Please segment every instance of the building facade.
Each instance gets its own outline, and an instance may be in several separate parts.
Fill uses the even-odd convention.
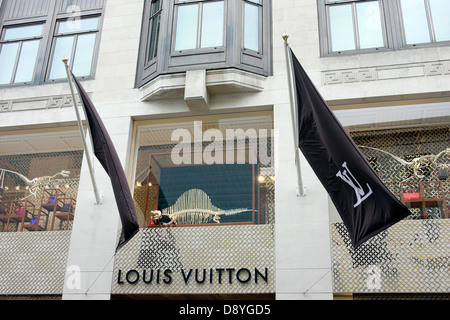
[[[450,179],[450,27],[448,19],[450,4],[442,0],[303,0],[129,0],[0,0],[0,248],[0,299],[230,299],[328,300],[340,298],[449,297],[450,288],[449,258],[450,254]],[[296,166],[284,33],[289,33],[288,43],[319,91],[387,187],[412,211],[409,217],[371,239],[355,251],[351,245],[348,234],[327,193],[301,154],[300,165],[306,196],[298,196]],[[94,172],[102,203],[95,204],[94,191],[78,126],[71,92],[62,61],[63,55],[93,101],[118,151],[135,201],[140,231],[126,246],[115,252],[121,226],[109,178],[99,163],[94,160]]]

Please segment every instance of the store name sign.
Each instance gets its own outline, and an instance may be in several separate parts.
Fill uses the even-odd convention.
[[[118,270],[117,279],[117,283],[120,285],[130,284],[135,285],[139,283],[150,285],[154,284],[159,285],[171,285],[176,277],[180,277],[186,285],[193,283],[202,284],[228,284],[239,283],[244,284],[252,282],[256,284],[263,283],[268,283],[268,269],[266,268],[262,271],[256,268],[252,269],[242,268],[238,269],[234,268],[218,268],[214,269],[182,269],[176,272],[169,269],[164,270],[144,269],[139,271],[134,269],[128,270],[129,271]]]

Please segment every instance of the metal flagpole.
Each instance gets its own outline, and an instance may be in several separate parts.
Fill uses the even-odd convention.
[[[290,48],[288,42],[289,35],[285,33],[282,37],[285,43],[286,62],[287,66],[288,79],[290,96],[291,114],[293,128],[293,132],[295,147],[295,158],[297,173],[297,184],[298,182],[297,191],[297,196],[306,196],[306,189],[303,184],[300,160],[299,140],[297,122],[296,124],[297,114],[297,109],[296,90],[294,84],[293,74],[292,67],[292,57],[290,52]]]
[[[99,193],[97,186],[96,180],[94,175],[93,166],[88,148],[84,131],[80,115],[76,101],[72,80],[70,74],[68,63],[68,60],[65,56],[62,60],[65,66],[66,71],[71,92],[73,101],[74,108],[77,116],[78,125],[81,135],[83,145],[91,178],[94,190],[96,205],[102,205],[102,198]]]

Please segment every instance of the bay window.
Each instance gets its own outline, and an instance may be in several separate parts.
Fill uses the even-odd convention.
[[[266,76],[271,74],[271,0],[147,0],[144,4],[144,11],[139,60],[139,64],[136,85],[140,87],[160,75],[198,69],[215,69],[234,68]]]

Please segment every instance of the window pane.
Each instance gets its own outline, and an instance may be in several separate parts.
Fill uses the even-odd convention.
[[[162,6],[162,0],[156,0],[152,5],[151,16],[152,16],[160,10],[161,10]]]
[[[17,70],[14,83],[23,83],[32,81],[34,73],[38,51],[40,42],[38,39],[34,41],[27,41],[23,42]]]
[[[198,15],[199,7],[198,3],[193,5],[188,5],[178,6],[178,10],[177,23],[176,33],[175,50],[196,49],[197,45]]]
[[[91,73],[91,69],[96,39],[96,33],[90,33],[92,34],[79,35],[78,38],[75,57],[74,60],[73,71],[74,75],[79,76],[89,76]]]
[[[210,47],[221,46],[223,45],[224,17],[224,1],[219,2],[206,3],[203,5],[202,22],[201,45],[202,48]]]
[[[403,23],[404,21],[404,29],[406,40],[406,44],[426,43],[431,41],[428,27],[428,23],[427,18],[424,1],[422,0],[401,0]]]
[[[244,47],[255,51],[259,51],[259,24],[260,26],[259,17],[259,7],[251,4],[245,3],[245,14],[244,37]]]
[[[332,51],[352,50],[356,49],[355,44],[354,23],[353,25],[352,5],[338,5],[336,6],[331,6],[329,9],[330,19],[331,39],[331,43]]]
[[[161,16],[160,14],[158,15],[152,19],[151,24],[151,32],[149,45],[148,54],[148,59],[147,61],[154,59],[157,55],[158,44],[160,27],[160,20]]]
[[[372,2],[367,2],[357,3],[357,10],[358,24],[360,44],[361,49],[369,48],[384,47],[383,33],[382,28],[380,10],[378,1],[374,1]]]
[[[434,28],[435,33],[436,41],[450,41],[450,4],[449,0],[430,0],[430,5]]]
[[[40,37],[42,34],[43,25],[41,24],[39,25],[33,25],[21,27],[7,28],[5,31],[5,35],[4,40],[6,41],[8,40],[19,39],[36,37]]]
[[[16,58],[19,45],[18,43],[11,43],[2,45],[0,55],[0,84],[7,84],[11,83],[12,74],[14,69],[15,63]]]
[[[69,58],[71,57],[74,39],[74,36],[70,36],[66,37],[61,37],[56,39],[56,41],[51,68],[49,79],[58,79],[66,77],[66,72],[64,66],[61,59],[65,56]]]
[[[98,18],[96,17],[94,18],[81,19],[77,19],[62,21],[60,22],[58,28],[58,33],[70,33],[84,31],[94,30],[98,29]]]

